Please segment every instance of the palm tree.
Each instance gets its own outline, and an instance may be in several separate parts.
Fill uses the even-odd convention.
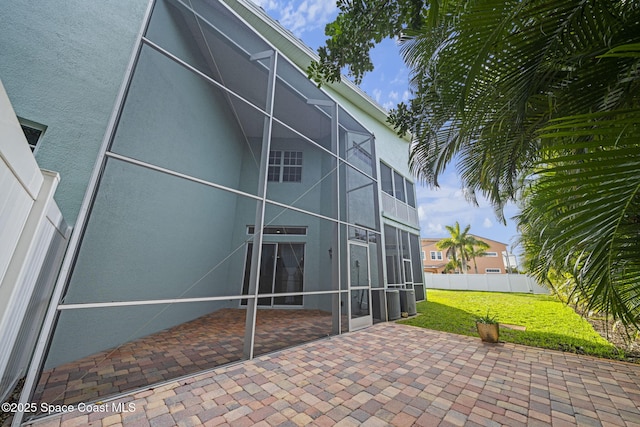
[[[530,255],[532,271],[546,280],[551,266],[556,277],[574,277],[573,297],[588,300],[588,308],[610,314],[627,324],[640,324],[640,216],[640,9],[637,2],[618,0],[547,0],[512,2],[490,1],[470,2],[450,20],[407,34],[403,48],[406,63],[411,66],[414,97],[409,105],[400,106],[392,117],[399,130],[410,130],[413,138],[411,158],[413,170],[433,184],[452,159],[457,159],[457,170],[473,201],[475,192],[490,198],[500,215],[505,202],[518,200],[523,213],[516,218],[524,239],[536,239],[540,253]]]
[[[462,268],[461,264],[459,260],[450,259],[444,267],[443,270],[446,273],[452,273],[459,272]]]
[[[462,232],[458,221],[457,220],[453,226],[444,226],[450,234],[450,237],[445,238],[436,243],[436,247],[441,250],[447,250],[447,255],[451,258],[453,266],[460,272],[466,274],[468,269],[467,263],[469,259],[467,252],[467,247],[470,246],[478,245],[480,241],[468,234],[471,225],[467,225]]]
[[[551,152],[546,169],[540,171],[523,196],[522,212],[517,218],[522,234],[521,241],[533,250],[527,250],[529,271],[541,280],[551,281],[553,290],[563,286],[571,300],[586,301],[586,309],[607,313],[627,324],[637,324],[640,316],[640,182],[640,130],[638,126],[640,118],[636,113],[621,112],[595,113],[559,120],[543,135],[543,141]],[[555,141],[552,147],[547,139]]]
[[[640,41],[639,8],[630,2],[620,0],[562,1],[548,0],[513,2],[496,0],[469,3],[461,10],[456,2],[448,2],[456,16],[436,26],[424,26],[418,31],[407,33],[403,47],[405,61],[411,66],[414,97],[410,105],[395,111],[394,121],[413,134],[412,168],[428,181],[437,184],[437,177],[457,155],[459,174],[471,193],[480,192],[487,196],[498,206],[515,199],[521,178],[529,175],[540,159],[539,133],[551,119],[619,107],[631,101],[629,88],[637,90],[636,60],[625,58],[601,59],[612,47]]]
[[[475,243],[470,243],[466,245],[465,250],[465,254],[469,261],[473,261],[474,266],[475,274],[478,274],[478,271],[476,261],[476,257],[481,257],[486,255],[486,251],[490,246],[485,242],[479,239],[475,239]]]

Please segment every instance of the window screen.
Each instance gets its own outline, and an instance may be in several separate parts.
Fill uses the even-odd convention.
[[[405,196],[404,182],[404,178],[398,173],[395,171],[393,172],[394,178],[394,187],[395,191],[394,193],[396,198],[401,201],[404,202],[406,201]]]
[[[388,166],[383,163],[380,163],[381,185],[382,191],[392,196],[394,193],[393,188],[392,169]]]

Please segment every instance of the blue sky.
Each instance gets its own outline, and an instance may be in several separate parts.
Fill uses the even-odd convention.
[[[432,189],[418,184],[416,187],[422,237],[444,237],[448,235],[445,225],[453,225],[457,220],[463,228],[470,223],[473,234],[508,244],[511,251],[517,231],[513,221],[508,219],[517,213],[515,207],[510,206],[504,211],[509,223],[505,226],[498,221],[491,206],[485,200],[479,200],[480,206],[476,208],[465,200],[463,190],[455,172],[455,165],[451,165],[439,181],[440,185],[439,189]],[[335,0],[253,0],[271,16],[292,32],[306,44],[315,50],[325,42],[324,28],[326,24],[334,19],[338,11]],[[409,98],[408,71],[402,61],[398,47],[394,40],[385,40],[382,44],[376,47],[372,53],[372,58],[375,70],[364,77],[361,88],[382,106],[388,109]]]

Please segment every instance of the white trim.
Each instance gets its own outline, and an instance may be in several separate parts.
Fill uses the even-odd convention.
[[[333,290],[331,291],[310,291],[283,293],[278,293],[258,294],[258,296],[250,295],[240,295],[212,297],[190,298],[182,298],[155,300],[125,301],[119,302],[90,303],[68,304],[58,305],[57,310],[72,310],[98,308],[118,307],[129,306],[142,306],[163,304],[186,303],[217,301],[239,300],[261,298],[288,296],[325,295],[329,295],[349,292],[346,290]]]
[[[200,71],[147,38],[142,37],[143,44],[148,46],[161,54],[186,68],[209,82],[225,93],[233,96],[260,114],[266,117],[270,115],[256,105],[209,76]],[[354,164],[348,162],[348,159],[342,159],[336,149],[336,154],[316,142],[276,117],[272,117],[272,121],[285,128],[316,148],[335,158],[338,165],[340,161],[350,164],[349,166],[375,181],[379,181],[370,173],[362,170]],[[337,106],[338,102],[333,100],[328,93],[322,92],[325,96],[329,97],[329,101],[307,99],[307,103],[311,105],[323,105],[330,102]],[[366,131],[370,131],[360,121],[352,117],[352,119],[362,126]],[[276,75],[276,79],[291,87],[291,85],[284,81],[281,77]],[[343,126],[338,123],[338,128],[346,129]],[[338,115],[338,109],[333,113]],[[351,116],[347,110],[345,113]],[[372,137],[374,142],[373,134],[369,133]]]
[[[271,148],[271,140],[273,125],[273,113],[276,84],[276,76],[279,54],[275,49],[270,57],[269,68],[269,74],[265,106],[268,111],[263,123],[263,132],[261,146],[261,157],[259,170],[258,183],[260,198],[256,204],[254,224],[259,233],[254,233],[252,240],[253,250],[250,265],[249,282],[247,294],[251,295],[252,290],[256,298],[247,301],[245,329],[243,344],[243,356],[249,360],[253,359],[257,316],[257,298],[259,291],[260,262],[262,255],[262,231],[265,225],[266,197],[268,185],[267,178],[269,152]]]
[[[292,53],[295,56],[290,61],[300,68],[306,75],[306,68],[311,61],[317,61],[319,58],[315,52],[287,29],[267,15],[265,11],[251,1],[243,0],[224,0],[224,3],[237,14],[244,18],[244,13],[237,10],[239,6],[245,9],[245,11],[262,21],[262,23],[278,34],[281,39],[291,46],[283,46],[283,42],[265,38],[271,44],[275,45],[281,51],[291,51],[293,48],[306,58],[306,61],[296,59],[294,63],[294,58],[299,56]],[[395,129],[387,123],[388,112],[360,88],[344,76],[339,83],[326,84],[357,107],[361,109],[376,120],[383,124],[395,134]],[[261,34],[264,30],[256,28],[255,23],[252,27]],[[410,140],[410,135],[401,138],[408,143]]]
[[[27,127],[40,132],[38,139],[33,146],[32,146],[27,139],[28,144],[34,156],[35,156],[37,152],[43,137],[47,129],[47,126],[36,122],[31,120],[20,117],[18,117],[18,121],[21,127]]]

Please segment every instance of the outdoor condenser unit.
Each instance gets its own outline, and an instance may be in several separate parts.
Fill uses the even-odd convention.
[[[417,314],[416,305],[415,293],[413,289],[400,289],[399,291],[401,311],[408,313],[409,317]]]
[[[401,316],[401,311],[400,294],[398,290],[386,290],[387,304],[388,320],[398,320]]]

